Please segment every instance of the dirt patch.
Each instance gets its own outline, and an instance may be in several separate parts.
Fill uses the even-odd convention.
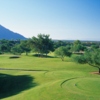
[[[100,75],[100,73],[97,71],[93,72],[91,72],[91,74],[95,74]]]

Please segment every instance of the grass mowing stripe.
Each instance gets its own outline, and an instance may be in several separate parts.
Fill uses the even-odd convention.
[[[91,74],[89,73],[97,70],[97,69],[86,64],[82,65],[75,63],[71,61],[71,58],[65,58],[65,61],[63,62],[58,58],[41,58],[30,56],[22,56],[18,59],[9,59],[9,56],[0,56],[0,66],[2,66],[2,68],[13,69],[15,69],[13,70],[0,70],[0,73],[6,74],[14,76],[23,75],[28,75],[34,78],[34,81],[31,82],[35,83],[38,84],[38,85],[29,89],[21,90],[18,94],[7,97],[2,98],[2,100],[99,100],[99,96],[100,97],[98,94],[100,93],[98,89],[99,87],[99,80],[100,76],[95,74]],[[91,86],[94,88],[95,92],[90,92],[92,91]],[[23,84],[24,86],[26,82],[24,80]],[[24,71],[19,70],[14,70],[16,69],[21,69]],[[87,89],[85,87],[87,84]],[[77,79],[72,79],[72,78],[76,78]],[[34,70],[33,71],[29,71],[30,70]],[[91,84],[89,87],[88,85],[90,84]],[[81,78],[84,77],[86,78]],[[70,79],[72,80],[67,80]],[[96,90],[95,88],[96,85]],[[29,70],[27,71],[25,70]],[[11,92],[10,90],[9,92]]]

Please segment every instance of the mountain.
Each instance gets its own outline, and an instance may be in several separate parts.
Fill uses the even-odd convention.
[[[25,40],[26,38],[18,33],[16,33],[8,29],[1,25],[0,26],[0,39],[5,39],[10,40],[14,39],[12,40],[19,40],[17,39]]]

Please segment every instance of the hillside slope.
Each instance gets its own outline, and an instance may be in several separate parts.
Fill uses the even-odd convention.
[[[0,39],[8,39],[9,40],[14,39],[15,40],[19,39],[23,40],[26,39],[26,38],[18,33],[16,33],[8,29],[1,25],[0,26]]]

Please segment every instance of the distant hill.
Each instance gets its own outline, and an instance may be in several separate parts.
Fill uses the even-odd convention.
[[[1,25],[0,26],[0,41],[1,39],[14,40],[19,40],[17,39],[25,40],[26,38],[18,33],[16,33],[8,29]]]

